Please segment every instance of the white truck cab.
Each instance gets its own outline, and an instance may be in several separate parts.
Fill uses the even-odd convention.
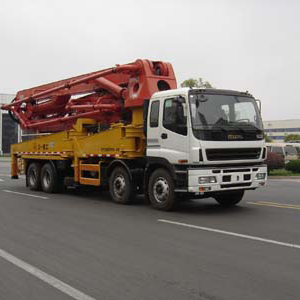
[[[255,100],[251,94],[229,90],[209,89],[199,89],[184,88],[155,93],[150,99],[147,120],[147,139],[146,156],[149,162],[163,163],[175,181],[174,192],[182,196],[187,195],[194,197],[214,197],[220,204],[229,205],[235,204],[241,200],[245,190],[254,189],[265,185],[267,177],[267,167],[263,164],[266,157],[266,149],[260,112]],[[167,181],[161,179],[148,188],[154,188],[153,197],[162,199],[170,188]],[[164,195],[159,195],[160,190]]]

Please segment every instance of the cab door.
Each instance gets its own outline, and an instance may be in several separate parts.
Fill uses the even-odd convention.
[[[147,142],[146,155],[150,157],[160,157],[161,155],[161,136],[160,138],[161,131],[161,101],[158,99],[153,99],[150,103],[149,111],[147,119]]]
[[[161,118],[161,128],[160,133],[161,149],[160,155],[168,160],[171,164],[186,163],[189,161],[189,147],[188,120],[187,106],[185,98],[181,96],[176,96],[174,97],[169,97],[162,100],[161,107],[162,111]]]

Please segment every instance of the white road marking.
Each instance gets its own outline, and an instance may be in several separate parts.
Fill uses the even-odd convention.
[[[8,190],[3,190],[4,192],[18,194],[18,195],[22,195],[38,198],[45,199],[49,199],[48,197],[36,195],[30,194],[19,192],[12,191]]]
[[[0,182],[3,182],[5,180],[0,179]]]
[[[185,223],[177,222],[169,220],[162,219],[158,219],[158,222],[168,223],[170,224],[182,226],[190,228],[202,230],[212,232],[228,235],[247,239],[278,245],[293,248],[300,249],[300,245],[282,242],[274,240],[261,238],[259,237],[242,234],[237,233],[233,232],[227,231],[211,228],[194,225]]]
[[[69,285],[54,277],[31,265],[1,249],[0,250],[0,257],[34,276],[47,283],[51,286],[55,288],[77,300],[95,300],[95,298],[93,298],[85,294]]]
[[[0,173],[0,176],[11,177],[11,175],[10,174]],[[24,179],[25,177],[25,175],[18,175],[19,177],[19,179]]]

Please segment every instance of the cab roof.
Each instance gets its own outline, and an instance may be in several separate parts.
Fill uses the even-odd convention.
[[[189,93],[196,94],[206,94],[227,95],[239,96],[248,97],[253,97],[250,93],[246,92],[242,92],[233,90],[217,89],[213,88],[195,88],[183,87],[185,88],[181,88],[170,90],[162,91],[154,93],[152,97],[161,96],[165,97],[170,96],[174,96],[174,94],[184,95],[188,95]]]

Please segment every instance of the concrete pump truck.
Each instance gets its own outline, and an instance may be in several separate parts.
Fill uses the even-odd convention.
[[[15,179],[23,172],[26,176],[26,185],[32,190],[42,190],[48,193],[58,192],[65,186],[74,186],[87,185],[108,188],[112,199],[116,202],[124,204],[131,202],[137,193],[144,194],[154,208],[162,210],[172,210],[179,200],[189,198],[213,198],[223,206],[231,206],[237,204],[243,197],[245,190],[253,190],[266,184],[267,169],[264,163],[266,156],[266,149],[260,112],[255,99],[247,92],[208,88],[177,88],[176,79],[171,64],[160,61],[136,60],[135,62],[27,89],[18,92],[15,99],[9,104],[2,106],[23,129],[35,133],[38,137],[11,146],[11,176]]]

